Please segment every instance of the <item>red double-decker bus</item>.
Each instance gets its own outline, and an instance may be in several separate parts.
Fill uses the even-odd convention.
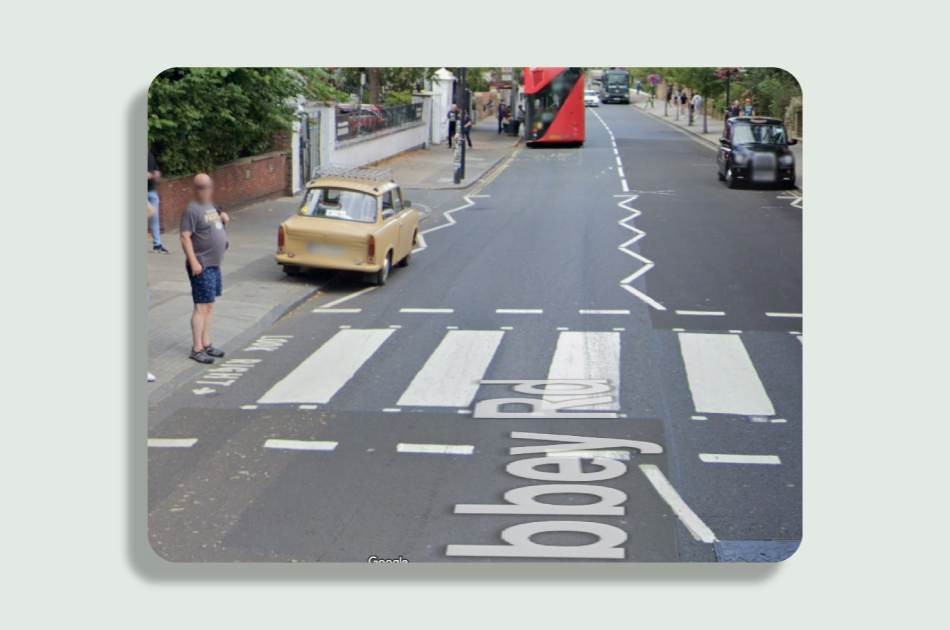
[[[585,139],[585,110],[583,98],[584,86],[584,76],[582,68],[537,68],[525,68],[524,81],[526,108],[525,116],[526,132],[525,137],[529,146],[552,144],[581,146]]]

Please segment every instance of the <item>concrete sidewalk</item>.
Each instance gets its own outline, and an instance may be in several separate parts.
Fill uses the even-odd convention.
[[[640,95],[632,94],[630,107],[635,107],[639,111],[656,117],[708,143],[712,146],[718,148],[724,125],[724,121],[708,117],[707,122],[707,133],[703,134],[703,122],[702,117],[695,121],[692,126],[688,126],[688,116],[680,113],[678,120],[676,108],[671,102],[664,116],[664,102],[657,98],[654,107],[646,108],[648,94],[642,91]],[[799,140],[798,144],[790,147],[796,161],[796,186],[799,190],[803,190],[803,141]]]
[[[466,147],[466,178],[459,184],[454,184],[454,149],[449,149],[446,142],[441,145],[432,145],[426,150],[410,152],[381,162],[379,166],[392,168],[396,179],[404,189],[429,190],[441,190],[462,189],[470,187],[502,160],[508,156],[521,140],[521,136],[515,137],[497,133],[497,118],[484,118],[473,126],[471,133],[472,148]]]

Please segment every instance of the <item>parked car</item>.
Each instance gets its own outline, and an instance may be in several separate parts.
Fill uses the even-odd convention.
[[[585,90],[584,95],[584,101],[585,107],[599,107],[601,102],[596,90]]]
[[[358,127],[362,134],[371,133],[384,127],[385,118],[381,109],[370,105],[365,105],[360,108],[354,105],[342,105],[337,108],[338,115],[347,116],[349,121],[349,137],[355,136]]]
[[[402,196],[401,190],[389,170],[330,167],[321,170],[309,184],[301,207],[297,214],[280,225],[278,233],[278,249],[276,260],[288,275],[298,275],[303,268],[332,269],[363,273],[368,281],[378,285],[386,285],[391,269],[397,265],[403,267],[409,266],[412,251],[417,242],[420,216]]]
[[[717,158],[718,179],[726,182],[729,188],[734,188],[743,183],[778,185],[785,188],[794,188],[796,176],[794,156],[789,147],[798,143],[796,139],[788,139],[786,128],[781,120],[774,118],[742,116],[728,119],[725,123]]]

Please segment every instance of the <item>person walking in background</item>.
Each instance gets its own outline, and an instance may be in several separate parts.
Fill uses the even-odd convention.
[[[742,113],[742,109],[740,108],[739,101],[735,100],[732,104],[727,110],[727,118],[730,118],[740,116]]]
[[[162,176],[157,167],[157,164],[149,145],[147,161],[148,176],[147,193],[148,202],[156,211],[149,214],[149,224],[153,241],[153,248],[151,251],[155,253],[168,254],[168,250],[163,245],[161,239],[160,221],[159,216],[160,204],[160,200],[155,188],[155,183]]]
[[[698,120],[703,103],[703,99],[701,95],[697,93],[692,97],[692,101],[693,121]]]
[[[498,134],[501,134],[503,129],[503,125],[506,114],[505,112],[506,108],[503,103],[499,102],[497,110],[498,126]]]
[[[681,110],[681,115],[686,116],[687,112],[687,95],[685,91],[681,90],[680,95],[679,101]]]
[[[754,107],[749,98],[746,98],[742,109],[745,116],[755,116],[755,111]]]
[[[213,204],[213,183],[209,175],[201,173],[194,178],[193,186],[195,198],[187,207],[182,216],[180,228],[180,238],[186,257],[186,269],[191,283],[194,308],[191,322],[193,346],[190,358],[200,363],[211,364],[215,359],[225,356],[224,352],[214,347],[209,339],[215,299],[223,294],[221,267],[228,245],[225,227],[229,222],[229,216]]]
[[[448,147],[452,149],[452,142],[456,132],[456,126],[459,119],[459,113],[457,105],[453,103],[447,116],[448,122]]]
[[[147,203],[147,217],[150,222],[151,218],[157,214],[157,209],[151,203]],[[157,379],[151,372],[147,372],[147,382],[153,382]],[[150,290],[147,285],[147,317],[148,315],[148,309],[150,309]]]
[[[467,141],[468,145],[471,148],[473,145],[470,136],[470,131],[474,124],[474,122],[469,112],[467,111],[463,114],[462,123],[463,141]]]
[[[638,95],[640,94],[642,85],[641,80],[637,79],[635,83],[636,88],[636,92]]]

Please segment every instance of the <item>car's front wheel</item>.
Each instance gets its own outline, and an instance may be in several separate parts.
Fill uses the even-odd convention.
[[[728,188],[734,189],[738,187],[738,182],[736,177],[732,168],[728,168],[726,174],[725,178],[726,182]]]

